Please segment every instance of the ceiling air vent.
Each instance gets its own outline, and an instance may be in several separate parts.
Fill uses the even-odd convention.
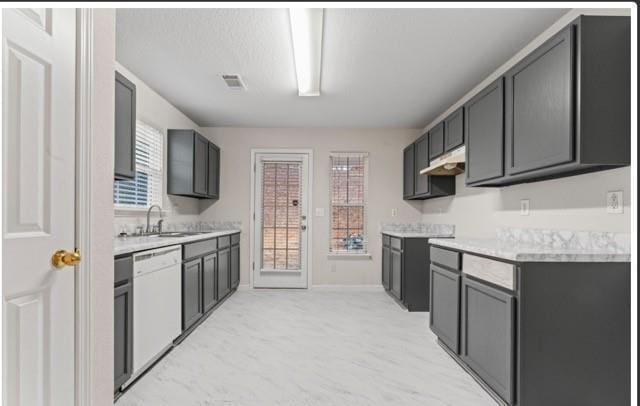
[[[234,90],[246,90],[246,87],[242,80],[242,78],[238,75],[222,75],[222,77],[226,84],[229,89]]]

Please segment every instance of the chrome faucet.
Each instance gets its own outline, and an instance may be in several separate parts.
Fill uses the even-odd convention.
[[[156,232],[155,231],[156,227],[157,228],[157,232],[162,232],[162,225],[163,221],[162,216],[162,211],[161,206],[153,204],[155,205],[150,206],[147,212],[146,233]],[[154,207],[158,209],[160,217],[159,221],[158,222],[154,228],[152,229],[150,225],[150,216],[151,212]]]

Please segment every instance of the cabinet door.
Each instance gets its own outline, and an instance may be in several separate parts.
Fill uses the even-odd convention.
[[[133,287],[131,281],[114,289],[114,392],[118,390],[131,376],[132,372],[133,348]]]
[[[391,274],[390,267],[390,249],[383,246],[382,251],[382,283],[385,289],[388,290],[390,289],[390,272]]]
[[[226,248],[218,252],[218,299],[220,300],[230,292],[230,249]]]
[[[207,177],[208,167],[209,143],[206,139],[195,132],[194,141],[194,154],[193,177],[193,189],[195,194],[203,195],[207,195],[208,191],[208,181]]]
[[[419,195],[428,194],[430,190],[430,177],[426,175],[420,175],[419,171],[429,166],[429,137],[425,135],[415,142],[415,168],[414,172],[415,186],[414,195]]]
[[[430,328],[439,338],[442,342],[455,352],[459,354],[459,333],[460,311],[460,274],[444,269],[432,264],[430,271]]]
[[[240,253],[240,249],[239,245],[233,245],[231,248],[231,254],[230,263],[231,271],[230,269],[231,279],[231,288],[234,289],[239,285],[240,277],[240,259],[239,255]]]
[[[503,78],[500,78],[482,91],[467,103],[464,108],[464,129],[466,137],[466,183],[471,184],[504,176],[504,147],[503,118]]]
[[[215,145],[209,142],[208,147],[208,193],[207,191],[209,197],[218,198],[219,196],[219,177],[220,153],[219,148]]]
[[[217,263],[217,254],[215,253],[204,257],[202,261],[203,263],[203,278],[202,287],[203,307],[203,311],[205,312],[211,309],[216,303],[217,285],[217,277],[216,273]]]
[[[402,252],[394,250],[390,250],[391,258],[391,291],[398,299],[402,300],[402,290],[401,286],[402,282]]]
[[[187,329],[191,326],[203,315],[202,302],[202,259],[197,259],[183,264],[182,279],[182,323],[183,331]]]
[[[115,178],[121,180],[135,178],[135,165],[136,161],[135,152],[136,130],[136,86],[117,71],[115,74],[115,130],[114,170]]]
[[[573,27],[570,26],[544,44],[509,71],[506,77],[505,89],[506,101],[506,113],[505,118],[506,130],[507,172],[511,175],[570,162],[574,160],[573,101]]]
[[[434,159],[442,155],[444,151],[444,125],[442,121],[429,131],[429,158]]]
[[[464,145],[464,135],[463,108],[460,108],[447,117],[444,122],[444,151],[447,152],[457,148],[460,146]]]
[[[404,149],[403,162],[403,198],[411,198],[414,194],[414,173],[415,169],[414,160],[414,143]]]
[[[515,337],[514,312],[515,300],[512,295],[464,277],[462,283],[462,312],[461,316],[462,338],[460,353],[464,362],[471,368],[499,395],[509,404],[513,404],[514,394],[514,341]]]

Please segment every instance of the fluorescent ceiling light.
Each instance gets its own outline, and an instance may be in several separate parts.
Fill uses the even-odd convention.
[[[323,22],[323,9],[299,8],[290,8],[289,11],[294,57],[295,62],[299,96],[320,96],[320,91],[321,62],[322,46]]]

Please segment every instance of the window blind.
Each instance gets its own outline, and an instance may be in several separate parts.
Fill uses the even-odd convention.
[[[366,213],[368,188],[367,184],[368,166],[368,153],[353,153],[334,153],[330,154],[331,199],[330,222],[331,226],[330,235],[330,253],[356,254],[368,252],[368,240],[366,224],[367,211]]]
[[[117,208],[147,208],[155,204],[162,206],[163,162],[163,136],[160,131],[140,121],[136,121],[136,171],[134,180],[118,181],[114,182],[114,203]]]

